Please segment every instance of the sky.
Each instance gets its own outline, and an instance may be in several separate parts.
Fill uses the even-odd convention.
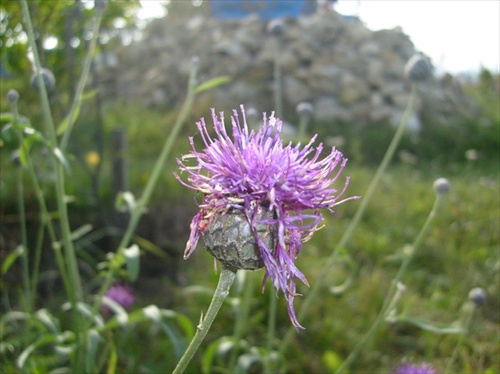
[[[482,66],[496,72],[500,72],[500,0],[338,0],[335,6],[335,10],[342,14],[358,16],[365,25],[372,30],[389,29],[400,26],[405,34],[409,35],[417,50],[429,56],[439,72],[448,72],[454,74],[478,72]],[[163,15],[162,0],[141,0],[142,8],[141,18],[157,17]]]

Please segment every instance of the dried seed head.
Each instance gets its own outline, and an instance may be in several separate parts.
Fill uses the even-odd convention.
[[[239,269],[255,270],[264,267],[264,262],[261,255],[258,244],[246,217],[242,211],[235,209],[231,209],[226,212],[218,213],[212,218],[207,226],[202,233],[202,238],[209,253],[213,255],[216,259],[231,268]],[[276,245],[276,233],[275,226],[266,224],[261,224],[257,223],[255,227],[260,239],[271,251]],[[258,214],[257,220],[268,219],[272,218],[270,212],[261,210]]]
[[[428,58],[420,54],[416,54],[410,58],[405,67],[405,76],[410,80],[415,82],[419,82],[424,81],[430,78],[432,74],[433,67]]]

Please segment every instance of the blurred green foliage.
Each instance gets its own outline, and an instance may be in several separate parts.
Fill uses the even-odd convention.
[[[500,331],[500,283],[498,254],[500,217],[499,172],[500,126],[498,76],[484,71],[477,82],[466,87],[481,109],[482,115],[477,121],[447,126],[426,126],[417,140],[409,133],[399,148],[400,154],[408,153],[413,157],[399,157],[383,180],[364,218],[346,249],[355,264],[356,276],[352,285],[340,295],[331,293],[330,286],[341,284],[350,272],[343,260],[330,275],[321,300],[311,307],[309,315],[301,323],[308,329],[296,336],[285,358],[288,372],[332,372],[372,324],[401,259],[401,248],[413,241],[431,207],[433,199],[432,182],[438,177],[450,178],[452,189],[431,233],[419,250],[404,281],[408,289],[400,304],[411,316],[452,325],[461,319],[467,306],[467,294],[472,287],[483,287],[490,297],[479,311],[460,351],[455,371],[469,373],[494,373],[500,370],[498,335]],[[144,187],[154,162],[174,122],[175,110],[157,111],[129,102],[100,102],[97,98],[85,102],[73,135],[76,140],[69,150],[71,172],[66,188],[73,198],[71,213],[74,222],[94,221],[97,209],[113,210],[111,187],[112,165],[111,132],[118,128],[125,130],[128,139],[127,164],[129,189],[137,194]],[[211,256],[199,249],[195,256],[180,265],[167,255],[163,258],[144,252],[142,260],[156,265],[162,271],[141,273],[136,288],[139,308],[154,303],[186,315],[196,325],[201,311],[206,309],[217,280]],[[429,362],[443,370],[458,339],[457,335],[436,335],[405,323],[389,324],[380,331],[353,368],[353,372],[367,371],[390,372],[403,360]],[[331,136],[341,136],[344,144],[338,146],[351,160],[344,172],[351,177],[348,195],[363,195],[394,131],[391,126],[382,124],[359,129],[345,124],[313,124],[313,130],[327,145]],[[165,372],[176,366],[171,344],[154,326],[147,325],[117,333],[114,339],[119,355],[119,372]],[[343,205],[332,215],[327,215],[324,227],[305,245],[296,263],[312,284],[352,217],[359,202],[352,201]],[[16,189],[16,168],[9,158],[17,145],[4,138],[0,148],[1,234],[8,246],[15,241],[16,208],[14,204]],[[173,175],[178,166],[172,156],[164,167],[164,174],[154,194],[151,207],[164,206],[167,215],[172,204],[187,201],[194,206],[192,191],[180,185]],[[270,287],[262,296],[260,282],[256,281],[246,342],[250,346],[260,347],[265,336]],[[25,74],[10,79],[2,79],[0,93],[3,98],[9,88],[15,88],[21,93],[20,114],[29,115],[37,128],[37,100]],[[205,346],[222,337],[231,335],[237,312],[237,294],[233,294],[214,324]],[[200,141],[195,124],[200,113],[210,117],[209,111],[199,101],[172,152],[177,158],[189,151],[188,136],[194,136],[197,145]],[[92,276],[106,249],[95,243],[80,243],[79,248],[83,266]],[[44,148],[39,147],[32,150],[45,189],[53,188],[49,170],[44,169]],[[282,337],[290,326],[284,300],[280,296],[277,326],[277,338]],[[25,191],[27,212],[34,213],[33,192],[28,185]],[[165,269],[175,266],[183,281],[175,283]],[[190,369],[196,373],[202,365],[203,347]],[[180,249],[187,240],[186,236],[179,235],[170,238]],[[2,281],[3,290],[16,284],[15,280]],[[45,278],[55,277],[48,266],[44,271]],[[0,100],[1,111],[8,111],[6,100]],[[466,157],[468,150],[477,150],[476,157]],[[53,356],[48,354],[43,357],[49,367]],[[264,272],[260,270],[251,274],[260,280]],[[309,288],[300,285],[298,292],[306,294]],[[60,305],[57,295],[48,304]],[[55,111],[62,110],[58,103],[53,103]],[[225,371],[215,368],[214,373]]]

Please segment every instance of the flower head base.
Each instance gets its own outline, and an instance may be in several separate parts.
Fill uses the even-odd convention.
[[[255,269],[265,265],[266,273],[264,281],[269,277],[276,291],[281,289],[287,301],[290,319],[296,328],[302,328],[298,322],[293,307],[293,300],[296,295],[295,277],[307,284],[306,278],[295,265],[295,259],[300,250],[302,242],[308,240],[318,228],[323,218],[320,209],[324,208],[330,210],[344,201],[356,198],[352,197],[339,200],[348,185],[347,178],[341,191],[332,187],[347,162],[341,153],[333,148],[327,156],[320,160],[323,150],[322,144],[313,147],[316,135],[302,149],[300,143],[294,146],[290,143],[285,146],[280,139],[282,122],[272,114],[269,118],[264,113],[262,126],[256,131],[250,131],[246,121],[244,107],[241,105],[242,124],[236,109],[231,117],[232,137],[226,131],[223,112],[218,116],[213,109],[212,114],[216,138],[210,136],[204,118],[196,124],[205,146],[204,151],[197,151],[192,136],[190,140],[192,151],[178,160],[180,169],[188,173],[187,183],[176,176],[181,183],[203,194],[200,210],[192,220],[190,237],[183,257],[188,258],[196,248],[198,240],[202,237],[210,253],[221,262],[233,268]],[[194,165],[188,165],[186,161],[194,158]]]

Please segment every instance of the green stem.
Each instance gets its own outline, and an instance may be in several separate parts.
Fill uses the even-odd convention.
[[[405,251],[403,260],[399,269],[395,277],[392,282],[381,309],[374,322],[371,326],[369,330],[357,344],[336,372],[336,374],[344,373],[357,358],[364,348],[371,340],[386,319],[398,300],[401,292],[398,290],[398,286],[411,261],[413,258],[416,250],[421,244],[427,235],[436,215],[442,204],[443,198],[442,194],[437,193],[434,204],[424,224],[409,251]]]
[[[304,116],[301,116],[300,118],[298,136],[297,134],[297,138],[301,141],[305,138],[306,134],[306,130],[308,126],[309,119]]]
[[[183,373],[206,336],[219,310],[229,293],[232,284],[237,272],[223,265],[221,272],[218,284],[211,302],[205,317],[202,316],[196,332],[184,354],[181,358],[173,372],[173,374]]]
[[[322,272],[312,286],[309,293],[304,299],[298,314],[298,320],[302,319],[317,296],[327,276],[330,272],[336,261],[339,254],[339,249],[344,248],[351,238],[365,211],[381,179],[394,155],[396,149],[404,133],[410,118],[412,114],[416,96],[416,87],[412,86],[410,98],[407,107],[399,125],[387,150],[382,161],[377,170],[354,216],[337,245],[330,256],[327,260]],[[283,354],[290,343],[295,331],[291,326],[287,332],[280,346],[280,353]]]
[[[90,70],[92,64],[92,60],[97,43],[101,20],[104,12],[102,8],[98,7],[91,30],[92,36],[88,47],[87,54],[84,60],[82,71],[76,90],[71,107],[67,116],[68,125],[61,140],[60,147],[63,152],[66,150],[73,126],[76,119],[78,110],[81,105],[82,97],[85,86],[87,82]]]
[[[21,166],[17,171],[17,201],[20,218],[20,225],[22,252],[23,279],[24,293],[26,311],[30,314],[33,310],[33,302],[30,279],[27,234],[24,198],[24,191],[23,172]],[[22,132],[18,130],[18,139],[20,143],[21,153],[28,154],[24,141]],[[19,116],[17,102],[11,104],[14,116],[14,125],[18,120]]]
[[[458,350],[460,346],[461,346],[466,335],[466,332],[462,332],[464,333],[461,333],[456,345],[449,360],[448,361],[444,371],[443,370],[443,374],[447,374],[448,373],[452,374],[457,371],[452,371],[452,367],[458,355]],[[464,327],[468,330],[470,328],[471,322],[476,310],[476,304],[475,306],[473,302],[472,305],[472,310],[470,310],[464,323]]]
[[[17,189],[18,201],[18,208],[20,216],[20,225],[22,248],[23,246],[22,255],[23,279],[24,294],[26,311],[30,314],[33,310],[32,295],[31,289],[29,265],[28,248],[27,238],[26,221],[24,199],[24,192],[23,173],[21,168],[17,172],[18,179],[17,183],[18,187]]]
[[[82,333],[83,325],[82,317],[78,311],[77,307],[77,303],[83,301],[83,290],[75,251],[71,236],[71,232],[67,208],[63,165],[53,156],[52,161],[55,172],[55,185],[57,208],[59,215],[59,224],[62,235],[62,243],[70,285],[69,290],[69,298],[72,305],[74,328],[80,347],[85,347],[84,337]],[[25,30],[28,36],[28,41],[31,48],[34,62],[35,72],[37,77],[46,135],[53,148],[52,152],[61,152],[57,147],[57,138],[51,111],[47,92],[41,72],[42,68],[37,47],[30,15],[27,0],[22,0],[21,3],[22,12],[25,24]],[[80,362],[84,353],[79,349],[73,362],[73,369],[81,368]]]
[[[71,282],[71,287],[70,298],[77,316],[76,302],[83,300],[83,293],[77,261],[72,241],[66,202],[64,175],[63,165],[53,158],[56,179],[55,184],[57,205],[59,216],[60,227],[62,234],[62,240]],[[39,89],[45,127],[47,137],[55,148],[57,144],[57,139],[52,116],[50,108],[48,96],[41,72],[41,66],[28,7],[26,0],[22,0],[21,2],[28,38],[32,51]]]

